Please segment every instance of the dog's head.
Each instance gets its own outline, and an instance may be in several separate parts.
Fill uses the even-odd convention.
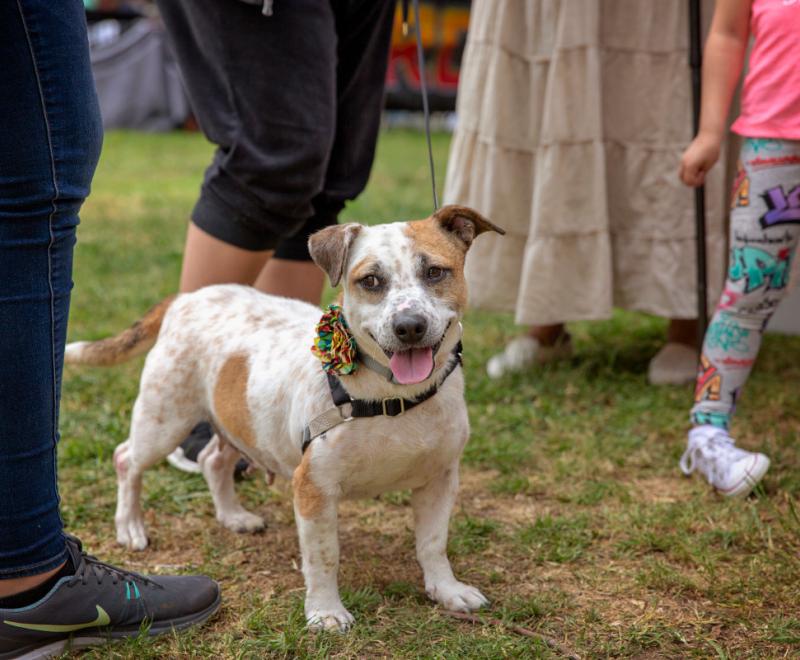
[[[310,236],[309,247],[312,258],[329,276],[333,286],[343,281],[343,305],[348,324],[359,346],[375,358],[389,366],[398,382],[411,385],[425,380],[433,373],[437,352],[452,350],[459,338],[458,324],[467,302],[466,284],[463,270],[466,253],[475,237],[485,231],[505,232],[468,207],[451,205],[444,207],[425,220],[370,226],[347,224],[328,227]]]

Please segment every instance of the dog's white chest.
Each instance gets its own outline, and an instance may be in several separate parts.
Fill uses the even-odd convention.
[[[466,408],[456,386],[440,392],[430,400],[400,416],[357,419],[339,426],[313,441],[311,448],[315,477],[323,488],[349,498],[372,497],[387,491],[418,488],[441,475],[461,454],[469,432]]]

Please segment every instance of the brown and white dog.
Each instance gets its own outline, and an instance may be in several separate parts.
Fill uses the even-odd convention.
[[[340,498],[371,497],[390,490],[412,489],[417,554],[428,595],[449,610],[471,611],[488,602],[478,590],[455,579],[446,554],[448,523],[457,493],[459,461],[469,433],[462,372],[454,350],[460,339],[460,321],[467,299],[463,267],[468,248],[477,235],[488,230],[503,232],[475,211],[461,206],[446,206],[425,220],[370,226],[347,224],[327,228],[310,237],[312,259],[327,272],[333,285],[343,282],[342,309],[359,350],[393,373],[392,380],[363,365],[339,381],[353,399],[376,401],[404,398],[411,400],[439,384],[436,395],[395,417],[378,416],[346,420],[316,438],[303,454],[300,441],[307,424],[332,407],[328,382],[318,359],[310,352],[321,310],[311,304],[264,294],[238,284],[213,286],[161,302],[136,324],[116,337],[94,342],[79,342],[68,345],[65,359],[71,363],[105,365],[120,363],[149,349],[133,411],[130,436],[113,454],[118,477],[117,542],[137,551],[148,545],[140,500],[143,471],[166,457],[198,422],[210,419],[219,433],[200,458],[221,524],[239,532],[263,529],[263,519],[241,507],[234,490],[233,469],[240,452],[263,469],[291,479],[307,594],[304,609],[310,627],[346,630],[354,620],[340,600],[337,583],[338,562],[337,505]]]

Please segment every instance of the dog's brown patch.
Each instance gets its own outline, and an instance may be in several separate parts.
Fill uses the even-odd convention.
[[[251,415],[247,401],[247,384],[249,376],[249,368],[246,354],[235,354],[228,358],[220,370],[214,390],[214,406],[216,419],[229,435],[240,440],[249,446],[254,447],[256,443],[252,423]]]
[[[376,260],[372,257],[366,257],[362,259],[351,268],[350,274],[351,282],[357,281],[365,277],[369,274],[373,274],[376,269]]]
[[[451,274],[438,284],[433,285],[434,294],[455,309],[463,309],[467,302],[467,289],[463,271],[466,250],[459,240],[445,231],[432,217],[424,220],[409,222],[403,230],[411,240],[416,253],[424,255],[433,265],[448,269]]]
[[[464,249],[468,249],[477,235],[487,231],[493,231],[503,235],[505,231],[491,222],[478,212],[468,207],[457,205],[448,205],[441,208],[434,213],[431,219],[436,222],[448,233],[463,243]]]
[[[300,515],[307,519],[315,518],[322,510],[325,502],[324,494],[313,481],[310,474],[310,460],[311,452],[309,449],[303,456],[301,463],[296,469],[293,475],[292,483],[294,491],[294,496],[297,503]]]

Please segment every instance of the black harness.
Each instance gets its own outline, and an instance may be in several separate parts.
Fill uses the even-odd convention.
[[[428,389],[412,399],[400,397],[390,397],[379,400],[354,399],[348,394],[339,378],[332,374],[326,374],[329,387],[334,406],[311,421],[304,429],[301,447],[303,454],[313,440],[337,425],[359,418],[382,416],[391,417],[399,416],[434,396],[444,382],[462,363],[462,345],[460,340],[452,352],[453,359],[449,360],[440,383],[435,383]],[[361,361],[366,364],[375,361],[371,359]],[[391,371],[388,378],[391,379]]]

